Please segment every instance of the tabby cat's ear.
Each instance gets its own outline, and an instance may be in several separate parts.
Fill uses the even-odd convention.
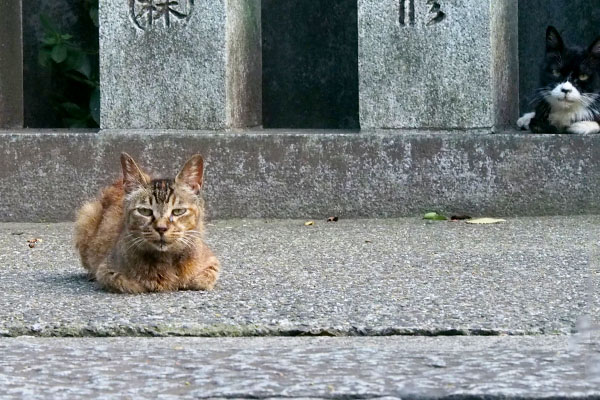
[[[182,169],[179,173],[176,178],[176,182],[178,183],[187,185],[189,187],[197,194],[199,193],[203,183],[203,160],[202,155],[196,154],[187,161]]]
[[[129,193],[135,190],[148,184],[149,178],[138,166],[131,156],[126,153],[121,153],[121,163],[123,172],[124,184],[125,193]]]
[[[546,53],[562,53],[565,47],[562,39],[557,29],[552,26],[548,26],[546,33]]]

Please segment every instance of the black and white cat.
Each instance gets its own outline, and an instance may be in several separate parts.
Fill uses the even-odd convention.
[[[595,40],[590,47],[586,49],[565,46],[559,33],[554,27],[548,26],[546,33],[546,53],[541,72],[541,84],[532,103],[535,104],[535,111],[524,114],[516,123],[522,129],[529,129],[533,132],[540,133],[557,133],[562,132],[583,134],[600,133],[600,37]]]

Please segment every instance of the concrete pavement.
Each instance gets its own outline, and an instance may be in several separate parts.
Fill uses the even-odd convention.
[[[86,279],[71,243],[72,224],[0,223],[0,337],[0,365],[0,390],[2,399],[143,398],[325,398],[332,399],[365,398],[458,399],[599,398],[600,390],[600,357],[598,319],[600,308],[600,280],[597,245],[600,216],[510,218],[500,225],[470,225],[463,222],[431,222],[416,218],[373,220],[341,220],[333,224],[318,219],[313,226],[304,226],[304,220],[222,220],[209,222],[207,238],[223,263],[223,274],[214,292],[184,292],[136,295],[107,294]],[[30,248],[27,240],[43,239]],[[339,337],[295,337],[305,335],[326,335]]]
[[[431,222],[415,219],[317,221],[312,227],[299,220],[276,221],[248,220],[215,221],[209,225],[208,239],[221,259],[224,271],[214,292],[185,292],[137,295],[106,294],[86,279],[72,246],[72,224],[0,224],[0,272],[0,335],[85,336],[158,335],[235,336],[315,334],[344,335],[565,334],[572,332],[579,317],[600,315],[598,263],[589,261],[595,251],[599,216],[578,216],[572,217],[517,218],[500,225],[470,225],[460,222]],[[30,249],[26,241],[31,238],[41,238],[43,242]]]

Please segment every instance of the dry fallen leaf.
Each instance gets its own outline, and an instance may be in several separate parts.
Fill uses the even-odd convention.
[[[503,219],[489,218],[473,218],[475,219],[466,220],[466,223],[473,224],[494,224],[506,222],[507,221]]]
[[[472,219],[472,217],[465,215],[454,215],[450,217],[451,221],[455,221],[466,220]]]
[[[36,238],[32,238],[34,239],[29,239],[27,240],[29,248],[34,248],[37,242],[38,243],[42,243],[43,241],[42,239]]]
[[[311,226],[314,225],[314,221],[308,221],[303,225],[307,226]]]

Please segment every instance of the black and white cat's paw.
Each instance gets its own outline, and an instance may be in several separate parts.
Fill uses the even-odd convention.
[[[574,123],[567,129],[569,133],[580,134],[593,134],[600,133],[600,123],[593,121],[582,121]]]
[[[531,120],[536,116],[535,112],[531,112],[525,114],[517,120],[517,125],[520,129],[525,130],[529,130],[530,128],[530,124]]]

